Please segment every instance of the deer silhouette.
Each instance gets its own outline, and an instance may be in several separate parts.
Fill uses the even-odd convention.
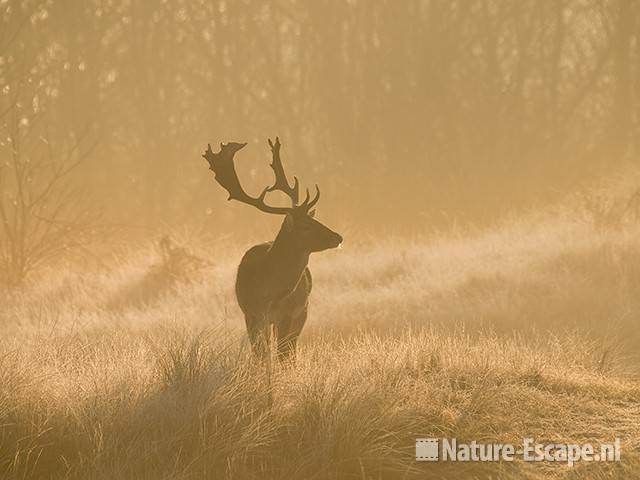
[[[295,357],[297,340],[306,321],[308,310],[309,297],[312,287],[312,279],[308,264],[310,254],[339,246],[343,240],[340,235],[314,219],[315,207],[321,195],[317,184],[315,196],[311,200],[308,188],[304,202],[299,203],[299,180],[294,176],[293,186],[289,183],[280,158],[280,142],[277,136],[275,142],[268,140],[272,155],[271,167],[275,175],[274,185],[265,187],[257,197],[252,197],[244,191],[238,178],[234,162],[235,153],[245,147],[246,143],[220,143],[221,152],[213,153],[210,144],[203,155],[215,175],[215,179],[229,194],[228,200],[235,200],[255,207],[265,213],[284,215],[284,220],[275,240],[253,246],[244,255],[238,268],[235,287],[237,300],[244,315],[249,338],[255,355],[262,359],[268,352],[270,338],[276,341],[278,358],[282,361]],[[279,207],[266,204],[265,199],[268,192],[280,191],[291,199],[291,207]]]

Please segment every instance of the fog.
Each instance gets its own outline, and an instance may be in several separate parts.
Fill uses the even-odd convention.
[[[640,470],[640,79],[640,1],[636,0],[161,0],[0,0],[0,479],[314,479],[630,478]],[[529,443],[592,449],[574,468],[565,458],[488,462],[421,462],[420,444],[456,439],[489,448]],[[321,197],[286,209],[318,184]],[[622,446],[616,462],[599,447],[613,444]]]
[[[299,177],[303,187],[321,186],[320,217],[357,233],[418,233],[457,222],[485,224],[509,213],[546,205],[636,159],[639,145],[639,6],[631,0],[483,1],[229,1],[5,1],[0,2],[0,176],[4,214],[10,217],[20,194],[16,172],[37,164],[27,175],[31,187],[44,189],[58,166],[78,163],[55,188],[75,198],[57,221],[79,217],[130,230],[189,224],[212,234],[240,234],[258,227],[269,233],[278,220],[229,202],[200,157],[208,143],[234,141],[251,143],[238,157],[239,174],[248,191],[256,194],[273,180],[267,139],[279,135],[283,144],[282,156],[288,173]]]

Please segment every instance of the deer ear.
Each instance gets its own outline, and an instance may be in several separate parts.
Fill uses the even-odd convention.
[[[294,227],[294,221],[293,216],[291,213],[287,213],[284,220],[283,225],[284,229],[287,231],[292,231]]]
[[[308,216],[311,216],[309,217],[314,218],[316,213],[316,210],[314,209],[309,212],[308,211]]]

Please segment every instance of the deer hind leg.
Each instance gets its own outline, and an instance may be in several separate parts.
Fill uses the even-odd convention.
[[[270,326],[266,319],[266,315],[246,315],[245,318],[248,335],[254,355],[259,359],[263,359],[269,354]]]
[[[307,308],[305,307],[301,312],[296,315],[286,317],[278,326],[276,334],[277,336],[277,348],[278,358],[280,362],[295,361],[297,341],[307,317]]]

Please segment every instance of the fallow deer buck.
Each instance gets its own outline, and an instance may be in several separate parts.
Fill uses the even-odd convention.
[[[305,200],[299,204],[299,183],[295,175],[293,185],[289,183],[280,158],[280,142],[277,136],[275,143],[268,139],[272,154],[271,166],[275,175],[274,185],[265,187],[256,198],[246,193],[240,183],[235,169],[234,156],[246,143],[220,143],[221,151],[214,154],[210,144],[203,155],[215,175],[215,179],[229,194],[229,198],[255,207],[265,213],[284,215],[284,221],[274,241],[256,245],[245,253],[238,268],[235,288],[238,303],[244,314],[249,338],[254,352],[260,359],[268,353],[268,343],[272,333],[277,346],[278,358],[282,361],[295,356],[296,342],[307,318],[308,300],[312,287],[312,279],[308,264],[310,254],[339,246],[343,240],[340,235],[314,219],[314,207],[319,200],[320,192],[317,184],[315,197],[311,199],[307,188]],[[265,203],[266,193],[280,191],[291,199],[291,207],[272,206]]]

